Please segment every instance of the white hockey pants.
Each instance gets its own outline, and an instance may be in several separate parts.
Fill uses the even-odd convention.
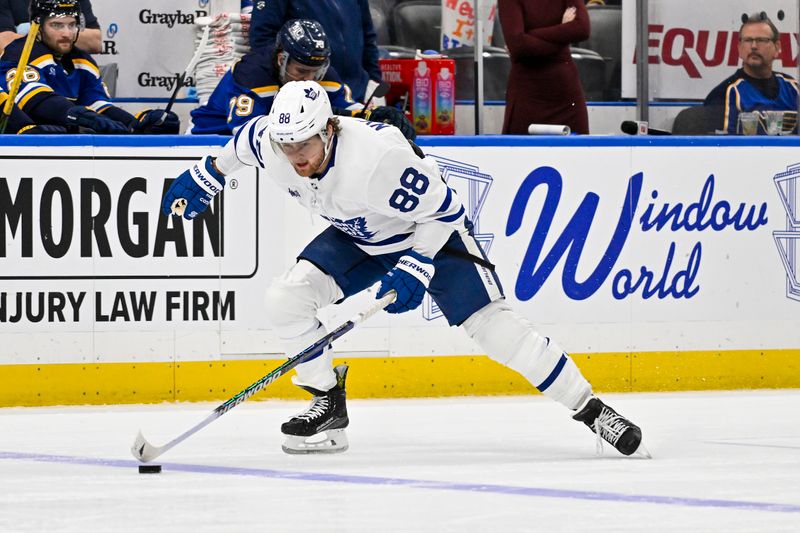
[[[343,297],[343,293],[333,279],[308,261],[300,260],[281,276],[275,279],[266,293],[267,318],[283,342],[287,357],[291,357],[326,335],[327,331],[316,316],[319,309],[337,301]],[[291,378],[296,385],[308,386],[325,392],[336,385],[336,377],[332,368],[332,356],[327,347],[322,355],[295,367],[296,375]]]
[[[512,310],[505,300],[500,299],[492,302],[475,313],[462,324],[465,330],[491,358],[518,372],[545,395],[572,409],[579,407],[592,393],[591,386],[570,357],[552,340],[539,334],[528,320]]]

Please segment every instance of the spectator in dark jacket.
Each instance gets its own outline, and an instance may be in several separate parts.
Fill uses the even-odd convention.
[[[582,0],[499,0],[498,6],[501,25],[511,59],[511,70],[508,78],[505,117],[502,133],[527,135],[531,123],[566,125],[575,133],[589,134],[588,112],[577,68],[571,57],[570,44],[588,39],[590,32],[590,23],[587,10]]]
[[[27,33],[30,21],[29,10],[29,0],[0,0],[0,52],[12,41]],[[101,52],[102,38],[98,19],[93,13],[90,0],[79,0],[81,11],[84,18],[81,31],[75,46],[85,51],[93,54]]]
[[[357,101],[363,101],[369,81],[372,89],[381,79],[375,33],[367,0],[271,0],[266,2],[255,2],[252,17],[250,33],[250,44],[253,49],[264,48],[272,49],[275,45],[277,34],[285,22],[292,19],[312,19],[321,23],[330,42],[332,52],[331,64],[343,81],[353,91],[352,98]]]

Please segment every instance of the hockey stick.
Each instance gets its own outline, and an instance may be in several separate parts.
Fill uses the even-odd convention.
[[[391,88],[391,84],[387,82],[381,81],[376,87],[365,103],[364,108],[365,110],[369,109],[369,106],[373,98],[382,98],[388,93]]]
[[[149,443],[140,430],[131,448],[132,455],[140,461],[145,463],[153,460],[183,441],[255,394],[301,363],[313,356],[319,354],[322,349],[330,343],[339,338],[359,324],[375,314],[394,301],[396,296],[395,291],[391,291],[370,306],[349,320],[266,375],[219,406],[202,421],[162,446],[155,446]]]
[[[15,73],[13,80],[8,93],[8,98],[5,103],[0,118],[0,134],[4,134],[8,121],[13,110],[14,101],[16,97],[24,75],[32,48],[39,30],[39,23],[32,21]]]
[[[175,88],[165,109],[165,111],[162,117],[156,125],[162,125],[172,108],[177,98],[179,90],[183,87],[186,77],[196,68],[209,37],[210,26],[206,25],[197,48],[190,61],[183,72],[177,75]]]

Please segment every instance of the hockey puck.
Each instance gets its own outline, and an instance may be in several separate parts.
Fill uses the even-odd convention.
[[[161,465],[139,465],[138,469],[140,474],[156,474],[161,472]]]

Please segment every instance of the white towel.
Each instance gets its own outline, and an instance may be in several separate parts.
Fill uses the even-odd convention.
[[[569,135],[571,132],[569,126],[563,125],[535,124],[536,123],[528,125],[528,133],[532,135]]]

